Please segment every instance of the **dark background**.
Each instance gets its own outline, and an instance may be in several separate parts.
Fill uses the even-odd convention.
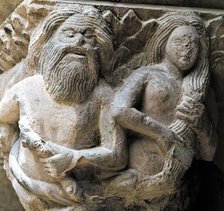
[[[161,5],[179,6],[190,7],[200,7],[209,8],[224,9],[224,1],[222,0],[110,0],[110,2],[130,3],[150,4]],[[106,1],[104,0],[97,0],[100,1]],[[85,0],[88,1],[90,0]]]

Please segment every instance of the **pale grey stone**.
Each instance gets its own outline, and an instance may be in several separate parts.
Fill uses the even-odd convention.
[[[2,51],[0,61],[1,70],[6,72],[0,76],[5,82],[1,84],[0,119],[1,127],[0,136],[7,174],[25,210],[154,210],[177,209],[184,210],[190,203],[187,186],[183,181],[183,177],[192,164],[193,159],[212,162],[214,160],[218,139],[217,133],[218,123],[217,103],[222,102],[222,94],[218,95],[223,87],[222,80],[217,78],[222,75],[222,66],[223,48],[222,41],[224,20],[214,12],[196,13],[183,10],[176,12],[160,9],[128,8],[112,5],[105,7],[98,3],[94,6],[70,3],[65,1],[52,3],[32,0],[30,4],[25,0],[2,26],[0,35]],[[211,88],[210,84],[211,71],[219,82]]]

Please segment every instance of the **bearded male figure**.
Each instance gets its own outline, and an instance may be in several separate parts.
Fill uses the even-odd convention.
[[[92,192],[85,187],[85,180],[100,181],[100,178],[104,178],[112,175],[126,166],[127,160],[127,154],[125,144],[125,135],[114,122],[109,113],[109,107],[113,93],[109,86],[102,79],[98,79],[99,71],[108,71],[110,67],[108,63],[113,51],[110,30],[99,13],[95,8],[87,6],[77,6],[69,9],[59,8],[50,13],[45,21],[36,31],[31,40],[28,56],[30,68],[38,73],[23,80],[12,87],[5,95],[0,104],[0,122],[3,127],[1,140],[4,147],[4,155],[9,154],[8,167],[11,180],[22,203],[26,210],[38,210],[76,208],[81,204],[85,205],[94,198],[98,190],[95,184]],[[44,46],[42,50],[40,46]]]

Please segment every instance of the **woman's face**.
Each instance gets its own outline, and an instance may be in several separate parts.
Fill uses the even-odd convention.
[[[173,31],[168,40],[166,47],[166,58],[176,66],[179,70],[184,71],[189,70],[195,63],[198,57],[199,47],[199,36],[195,28],[191,26],[180,26]]]

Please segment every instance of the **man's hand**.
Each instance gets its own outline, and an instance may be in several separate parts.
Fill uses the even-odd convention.
[[[24,148],[28,148],[30,150],[35,152],[38,156],[42,158],[47,157],[53,156],[55,154],[49,145],[47,145],[45,141],[34,131],[32,129],[29,125],[24,126],[24,125],[20,123],[19,127],[20,129],[20,139]]]
[[[73,157],[74,156],[70,153],[66,153],[62,154],[58,154],[48,158],[43,158],[42,157],[41,162],[46,170],[48,174],[54,178],[60,178],[65,176],[66,172],[70,170],[71,168],[71,164]]]
[[[36,139],[31,138],[33,137],[28,137],[20,136],[21,140],[22,138],[22,143],[23,147],[30,149],[31,151],[35,151],[35,152],[39,157],[43,158],[53,156],[55,154],[51,148],[47,145],[45,141],[40,138]]]

